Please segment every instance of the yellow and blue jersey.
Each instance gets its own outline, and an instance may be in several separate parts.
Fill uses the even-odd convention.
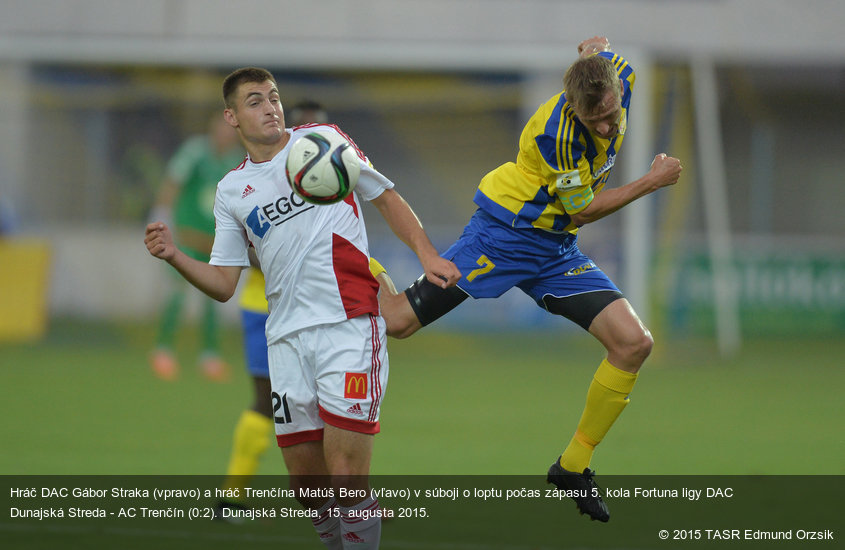
[[[241,292],[239,299],[239,308],[255,313],[268,314],[268,304],[265,291],[265,280],[262,271],[255,267],[250,267],[247,272],[247,277]]]
[[[625,133],[635,74],[624,58],[611,52],[597,53],[613,62],[622,81],[622,111],[618,134],[609,140],[592,135],[576,116],[563,90],[540,107],[527,123],[520,136],[518,160],[501,165],[483,178],[473,200],[484,211],[513,228],[535,228],[556,232],[578,232],[570,217],[586,208],[607,182]]]

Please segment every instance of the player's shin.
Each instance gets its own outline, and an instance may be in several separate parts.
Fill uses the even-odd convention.
[[[256,473],[261,455],[266,451],[270,444],[270,435],[273,429],[273,421],[269,418],[254,411],[248,410],[243,412],[236,426],[233,439],[232,452],[227,471],[227,476],[224,488],[233,490],[243,496],[245,482]]]
[[[605,359],[598,368],[588,390],[586,404],[575,434],[561,457],[561,466],[568,471],[581,473],[589,466],[595,446],[601,442],[615,421],[629,402],[629,395],[637,379],[637,374],[624,371],[613,366]]]
[[[340,526],[345,548],[352,548],[366,550],[379,548],[381,532],[381,512],[378,501],[369,496],[362,501],[352,506],[346,507],[340,506],[341,518]]]
[[[313,518],[312,522],[322,544],[330,550],[343,550],[343,542],[340,525],[341,521],[337,502],[335,498],[331,498],[317,510],[317,517]]]

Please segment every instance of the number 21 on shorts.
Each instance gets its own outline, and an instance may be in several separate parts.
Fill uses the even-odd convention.
[[[480,267],[472,271],[466,276],[466,280],[469,282],[473,281],[477,276],[485,274],[489,272],[495,268],[495,264],[486,257],[486,255],[482,255],[475,261]]]

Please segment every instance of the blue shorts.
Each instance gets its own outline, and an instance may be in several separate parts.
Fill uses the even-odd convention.
[[[265,331],[265,325],[269,314],[258,313],[241,309],[241,314],[244,345],[248,372],[252,377],[269,378],[268,348]]]
[[[479,209],[473,216],[459,239],[441,256],[454,262],[463,275],[456,285],[473,298],[496,298],[513,287],[517,287],[534,299],[537,304],[545,309],[544,297],[562,298],[595,291],[620,291],[590,258],[581,253],[577,245],[577,236],[569,233],[558,234],[536,229],[514,229]]]

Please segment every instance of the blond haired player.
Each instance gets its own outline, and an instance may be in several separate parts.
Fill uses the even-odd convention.
[[[590,465],[593,452],[627,404],[639,370],[652,349],[652,337],[621,292],[590,258],[581,252],[576,241],[580,228],[615,212],[640,197],[677,182],[682,168],[679,160],[659,153],[648,172],[641,178],[614,189],[604,190],[625,136],[635,75],[626,59],[611,51],[607,37],[593,37],[578,44],[579,58],[566,71],[563,90],[541,105],[522,130],[516,162],[506,162],[483,177],[473,200],[478,208],[460,238],[442,255],[455,263],[465,276],[456,287],[444,289],[422,277],[400,295],[383,295],[382,305],[390,336],[406,337],[455,308],[467,298],[495,298],[515,286],[531,297],[539,307],[573,321],[594,336],[606,348],[607,356],[600,362],[588,390],[584,411],[573,436],[560,457],[549,468],[547,480],[572,494],[580,511],[595,520],[608,521],[609,512],[594,481]]]

